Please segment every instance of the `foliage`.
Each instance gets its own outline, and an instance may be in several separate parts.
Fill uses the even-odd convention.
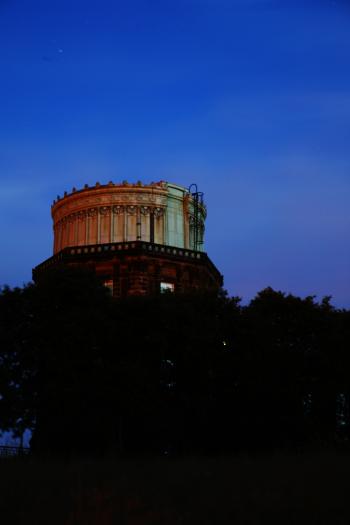
[[[0,295],[0,429],[14,429],[20,436],[25,428],[33,429],[32,450],[40,453],[82,454],[131,453],[213,453],[246,449],[255,450],[332,443],[336,440],[347,441],[349,431],[349,311],[333,309],[328,297],[317,303],[313,297],[301,298],[267,289],[260,292],[248,306],[241,306],[239,298],[230,298],[222,291],[213,294],[199,292],[188,295],[164,294],[154,297],[138,297],[114,300],[92,271],[75,268],[61,268],[47,273],[37,284],[14,289],[2,288]]]

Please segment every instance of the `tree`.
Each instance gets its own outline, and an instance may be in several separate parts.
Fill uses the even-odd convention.
[[[56,268],[44,274],[37,284],[14,289],[2,288],[0,295],[0,426],[2,430],[13,429],[19,436],[25,427],[33,429],[32,449],[37,452],[97,454],[112,450],[122,453],[204,453],[300,445],[307,440],[331,442],[341,426],[342,435],[347,436],[349,431],[349,312],[334,310],[328,297],[318,304],[312,296],[303,299],[269,289],[262,290],[248,306],[242,307],[239,298],[230,298],[224,293],[166,294],[115,300],[89,269],[71,268]]]
[[[26,428],[33,429],[35,422],[35,391],[33,387],[36,370],[35,362],[36,358],[31,343],[32,336],[33,314],[32,307],[33,285],[27,285],[22,288],[15,288],[3,287],[0,292],[0,427],[2,431],[9,430],[13,431],[15,437],[21,437]]]

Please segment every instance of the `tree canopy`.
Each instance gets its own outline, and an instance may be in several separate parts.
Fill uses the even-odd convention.
[[[27,427],[33,431],[32,450],[39,453],[160,453],[206,453],[326,443],[349,439],[350,364],[349,359],[350,311],[334,309],[328,296],[318,303],[314,297],[300,298],[267,288],[259,293],[248,306],[242,306],[238,297],[229,298],[224,292],[181,295],[167,293],[151,297],[135,297],[122,300],[114,299],[91,271],[78,268],[62,268],[48,272],[39,283],[13,289],[2,287],[0,295],[0,429],[13,429],[19,436]]]

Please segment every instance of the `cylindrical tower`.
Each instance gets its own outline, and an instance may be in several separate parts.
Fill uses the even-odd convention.
[[[183,187],[161,181],[148,185],[123,183],[102,185],[98,183],[93,187],[86,186],[78,192],[74,187],[70,194],[65,193],[63,198],[58,198],[53,204],[51,209],[54,229],[54,254],[67,247],[119,242],[142,241],[203,251],[204,222],[206,217],[206,210],[203,202],[197,205],[191,194]]]
[[[72,192],[56,199],[53,203],[51,210],[54,233],[54,255],[33,269],[33,280],[40,278],[41,273],[50,267],[64,264],[75,265],[86,265],[94,269],[115,296],[140,295],[157,293],[166,290],[184,292],[194,288],[218,288],[222,283],[222,276],[204,252],[204,224],[206,217],[206,208],[198,192],[192,193],[184,187],[162,181],[145,185],[140,182],[132,184],[125,181],[120,184],[109,183],[105,185],[97,184],[90,188],[87,184],[81,191],[73,188]]]

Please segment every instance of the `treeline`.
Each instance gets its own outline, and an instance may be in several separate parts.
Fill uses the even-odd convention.
[[[350,436],[349,402],[350,398],[350,311],[334,309],[327,297],[317,304],[312,296],[303,299],[266,288],[247,306],[241,306],[239,298],[230,298],[222,292],[215,294],[198,293],[182,296],[168,293],[153,297],[136,297],[121,301],[113,299],[92,273],[86,270],[70,268],[51,271],[37,284],[13,289],[1,288],[0,300],[0,430],[12,429],[19,435],[29,427],[33,432],[31,447],[35,453],[67,454],[144,453],[178,454],[229,453],[244,450],[256,451],[277,448],[346,444]]]

